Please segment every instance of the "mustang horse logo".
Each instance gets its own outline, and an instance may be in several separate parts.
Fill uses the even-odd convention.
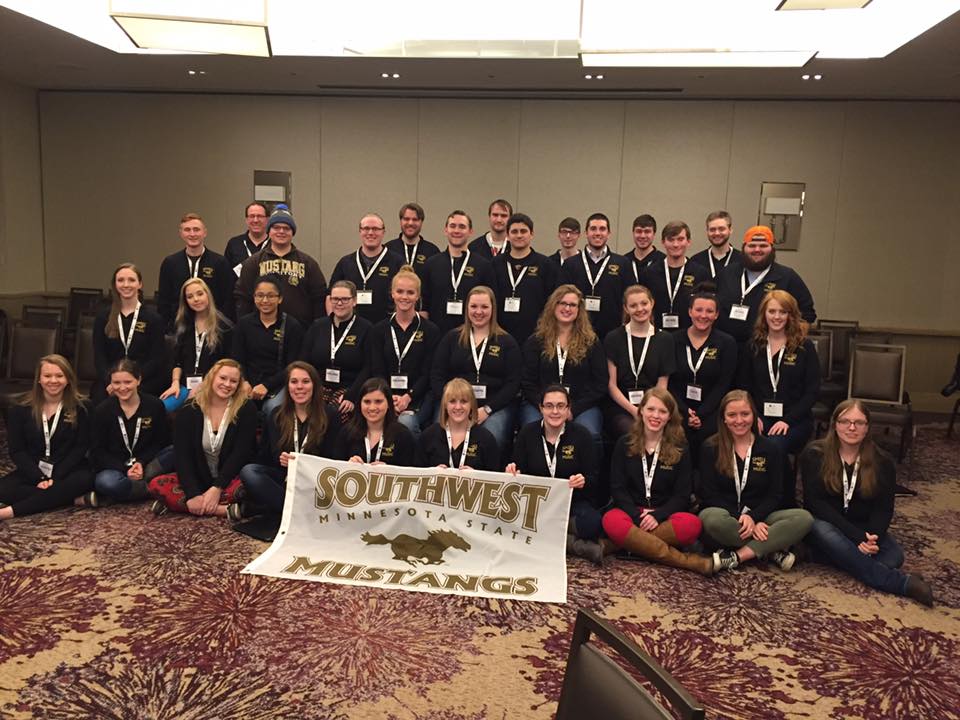
[[[388,538],[381,534],[375,535],[365,532],[360,538],[369,545],[390,545],[394,559],[402,560],[413,566],[419,561],[424,564],[444,564],[443,555],[444,551],[451,547],[465,552],[471,549],[470,544],[458,534],[449,530],[433,530],[428,533],[427,540],[405,534],[401,534],[392,539]]]

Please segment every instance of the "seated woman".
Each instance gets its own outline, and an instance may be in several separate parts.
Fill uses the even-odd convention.
[[[645,559],[709,576],[717,569],[711,558],[678,550],[676,546],[691,545],[700,534],[701,524],[696,516],[688,512],[691,489],[691,464],[676,403],[668,391],[658,387],[648,389],[641,400],[637,419],[629,433],[618,439],[611,458],[610,485],[615,507],[603,515],[603,527],[613,543]]]
[[[359,395],[359,409],[338,434],[336,444],[337,459],[358,463],[385,464],[400,466],[414,466],[416,443],[411,432],[398,421],[392,403],[389,399],[389,388],[382,378],[369,378],[362,386]]]
[[[42,357],[38,363],[33,386],[7,413],[7,439],[10,457],[16,468],[0,479],[0,520],[37,513],[73,504],[86,505],[84,497],[93,487],[93,476],[87,461],[91,430],[91,412],[78,393],[76,376],[68,361],[62,356],[55,354]]]
[[[303,337],[303,329],[296,318],[279,310],[282,301],[283,283],[278,276],[264,275],[256,281],[253,298],[257,310],[240,318],[234,331],[231,357],[240,364],[246,376],[242,390],[244,395],[258,403],[265,416],[269,416],[283,401],[285,369],[289,363],[298,357]]]
[[[508,450],[513,433],[517,394],[520,388],[521,368],[521,356],[517,342],[498,325],[496,318],[496,297],[488,286],[475,286],[468,294],[465,305],[465,321],[463,325],[448,332],[438,344],[431,372],[431,386],[435,397],[440,397],[444,386],[452,379],[459,377],[471,384],[480,408],[478,412],[478,424],[483,426],[495,437],[502,458]]]
[[[716,434],[703,444],[700,464],[703,510],[699,513],[705,534],[725,550],[714,554],[714,562],[718,569],[732,569],[754,558],[768,558],[784,571],[789,571],[795,563],[795,555],[787,549],[806,535],[814,521],[808,511],[796,508],[779,509],[782,463],[779,449],[769,438],[753,433],[758,419],[751,398],[745,391],[735,389],[724,396],[719,409],[721,421]]]
[[[698,468],[700,448],[703,442],[717,432],[717,411],[722,397],[732,388],[737,366],[738,351],[735,339],[714,327],[718,314],[718,303],[713,283],[702,283],[690,295],[688,313],[691,320],[691,326],[674,334],[675,350],[675,372],[670,375],[668,388],[675,399],[682,418],[694,469]]]
[[[496,441],[486,428],[476,424],[478,409],[471,385],[461,378],[455,378],[445,385],[441,399],[439,421],[426,429],[418,438],[416,466],[424,467],[462,468],[496,472],[499,468],[499,451]]]
[[[239,363],[231,359],[222,359],[211,367],[194,398],[179,411],[174,431],[174,446],[176,473],[157,476],[148,483],[149,492],[156,498],[151,511],[160,516],[168,510],[203,515],[225,516],[227,505],[233,502],[236,491],[240,486],[239,472],[253,457],[256,447],[257,409],[240,389],[243,378]]]
[[[168,385],[167,364],[167,350],[164,338],[164,322],[159,314],[141,304],[142,296],[142,274],[133,263],[123,263],[114,271],[111,282],[112,307],[99,312],[94,320],[93,337],[94,361],[98,377],[91,389],[91,399],[95,405],[107,397],[111,389],[110,380],[110,371],[114,364],[122,358],[128,357],[136,362],[142,371],[142,391],[158,397]]]
[[[903,551],[888,530],[893,515],[896,468],[892,459],[875,445],[870,434],[870,413],[868,408],[855,398],[840,403],[834,410],[826,437],[810,444],[801,454],[800,465],[804,491],[804,505],[814,518],[808,541],[815,553],[814,557],[833,564],[872,588],[911,598],[927,606],[933,606],[933,590],[921,575],[904,573],[899,569],[904,561]]]
[[[202,279],[192,278],[183,283],[180,293],[180,300],[176,318],[176,340],[170,386],[159,396],[168,412],[173,412],[181,407],[188,399],[192,398],[207,372],[215,362],[228,355],[232,347],[232,337],[233,323],[217,310],[210,289]]]
[[[571,399],[568,420],[572,420],[588,430],[602,449],[603,416],[599,406],[607,393],[608,374],[605,354],[594,332],[584,305],[583,295],[575,285],[565,284],[558,287],[549,297],[538,321],[535,332],[522,344],[523,368],[521,383],[524,402],[521,408],[521,426],[541,419],[538,409],[545,388],[557,383],[566,388]]]
[[[157,475],[173,470],[173,451],[170,447],[170,429],[165,407],[158,398],[139,391],[141,376],[139,368],[132,360],[125,358],[115,364],[111,373],[112,396],[103,401],[94,412],[94,440],[91,454],[95,473],[93,504],[101,504],[105,501],[132,502],[148,499],[147,482]]]
[[[320,391],[320,381],[316,370],[308,362],[294,361],[286,368],[286,393],[283,402],[266,421],[259,462],[245,465],[240,472],[240,478],[246,493],[245,501],[228,505],[228,516],[232,521],[259,514],[278,516],[282,513],[285,498],[287,470],[292,454],[302,453],[329,458],[335,457],[334,440],[339,430],[339,418],[337,412],[323,400]]]
[[[603,557],[613,549],[601,535],[601,513],[596,508],[596,487],[599,468],[594,441],[590,432],[576,422],[568,422],[571,400],[566,388],[559,384],[547,385],[539,404],[542,420],[530,422],[521,428],[515,441],[513,457],[515,461],[507,465],[505,471],[512,474],[521,473],[543,477],[568,478],[568,485],[573,489],[567,539],[567,552],[602,565]]]
[[[370,351],[367,338],[373,325],[367,320],[355,314],[357,299],[357,289],[353,282],[341,279],[331,286],[329,298],[332,311],[329,316],[315,319],[308,330],[301,350],[300,359],[312,364],[317,370],[322,383],[321,392],[324,400],[338,410],[343,423],[353,414],[358,399],[361,387],[370,374]]]
[[[766,294],[760,305],[752,339],[750,340],[739,386],[749,391],[755,407],[761,410],[760,429],[780,450],[783,466],[782,506],[796,507],[795,474],[788,458],[790,454],[799,454],[813,433],[813,407],[820,389],[820,366],[815,347],[806,337],[807,323],[802,319],[796,300],[785,290],[773,290]]]
[[[393,405],[400,421],[417,436],[434,418],[434,401],[430,388],[430,370],[435,349],[440,337],[440,331],[434,323],[420,317],[417,311],[421,290],[421,280],[410,266],[403,266],[392,279],[391,293],[396,313],[374,325],[370,334],[371,375],[385,379],[390,385]]]
[[[630,432],[638,416],[638,407],[646,390],[652,387],[667,389],[669,376],[674,372],[674,340],[669,332],[657,332],[651,321],[654,303],[650,290],[640,285],[633,285],[624,290],[623,309],[627,322],[625,326],[607,333],[603,343],[608,365],[608,397],[604,405],[605,421],[608,433],[617,438]]]

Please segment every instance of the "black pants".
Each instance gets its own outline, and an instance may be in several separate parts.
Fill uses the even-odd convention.
[[[71,506],[75,498],[93,489],[93,474],[87,468],[75,470],[64,477],[56,479],[47,489],[39,489],[33,481],[26,480],[15,471],[0,479],[0,501],[12,507],[15,516],[23,516],[43,512],[57,508]]]

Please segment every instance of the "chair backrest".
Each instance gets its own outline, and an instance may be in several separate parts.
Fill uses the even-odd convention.
[[[103,291],[98,288],[90,288],[72,287],[70,289],[67,310],[67,327],[73,328],[79,325],[80,316],[85,313],[91,313],[95,315],[104,301]]]
[[[608,623],[589,611],[580,610],[578,613],[556,716],[557,720],[575,720],[591,717],[613,720],[645,718],[673,718],[674,714],[662,705],[620,665],[591,640],[591,633],[601,639],[644,676],[666,699],[681,719],[698,720],[705,717],[705,710],[661,665]]]
[[[822,319],[817,321],[817,329],[821,331],[832,330],[832,343],[833,367],[842,368],[845,375],[850,355],[849,350],[851,341],[856,335],[859,329],[859,321],[853,320],[836,320]]]
[[[869,402],[896,405],[902,404],[904,387],[906,346],[882,344],[854,343],[852,347],[848,391],[848,397],[859,399]]]
[[[28,305],[24,305],[22,309],[21,318],[22,324],[27,327],[35,327],[62,328],[66,318],[66,308],[58,307]]]
[[[57,328],[35,327],[29,327],[21,325],[15,325],[11,334],[9,349],[7,377],[13,379],[33,379],[39,359],[56,351],[58,339],[58,332]]]
[[[94,359],[93,340],[93,327],[80,327],[77,331],[73,362],[79,381],[94,381],[98,378]]]
[[[808,337],[815,347],[819,361],[822,380],[829,380],[832,375],[832,331],[828,330],[826,331],[809,333]]]

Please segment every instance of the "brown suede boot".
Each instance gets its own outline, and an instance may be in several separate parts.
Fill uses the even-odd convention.
[[[678,547],[679,545],[678,539],[672,524],[668,519],[658,525],[655,529],[652,534],[662,540],[668,545],[672,547]]]
[[[670,546],[662,539],[654,534],[642,530],[634,525],[629,531],[623,543],[623,547],[632,553],[649,560],[670,566],[690,570],[708,576],[713,574],[713,563],[710,558],[690,553],[684,553]]]

